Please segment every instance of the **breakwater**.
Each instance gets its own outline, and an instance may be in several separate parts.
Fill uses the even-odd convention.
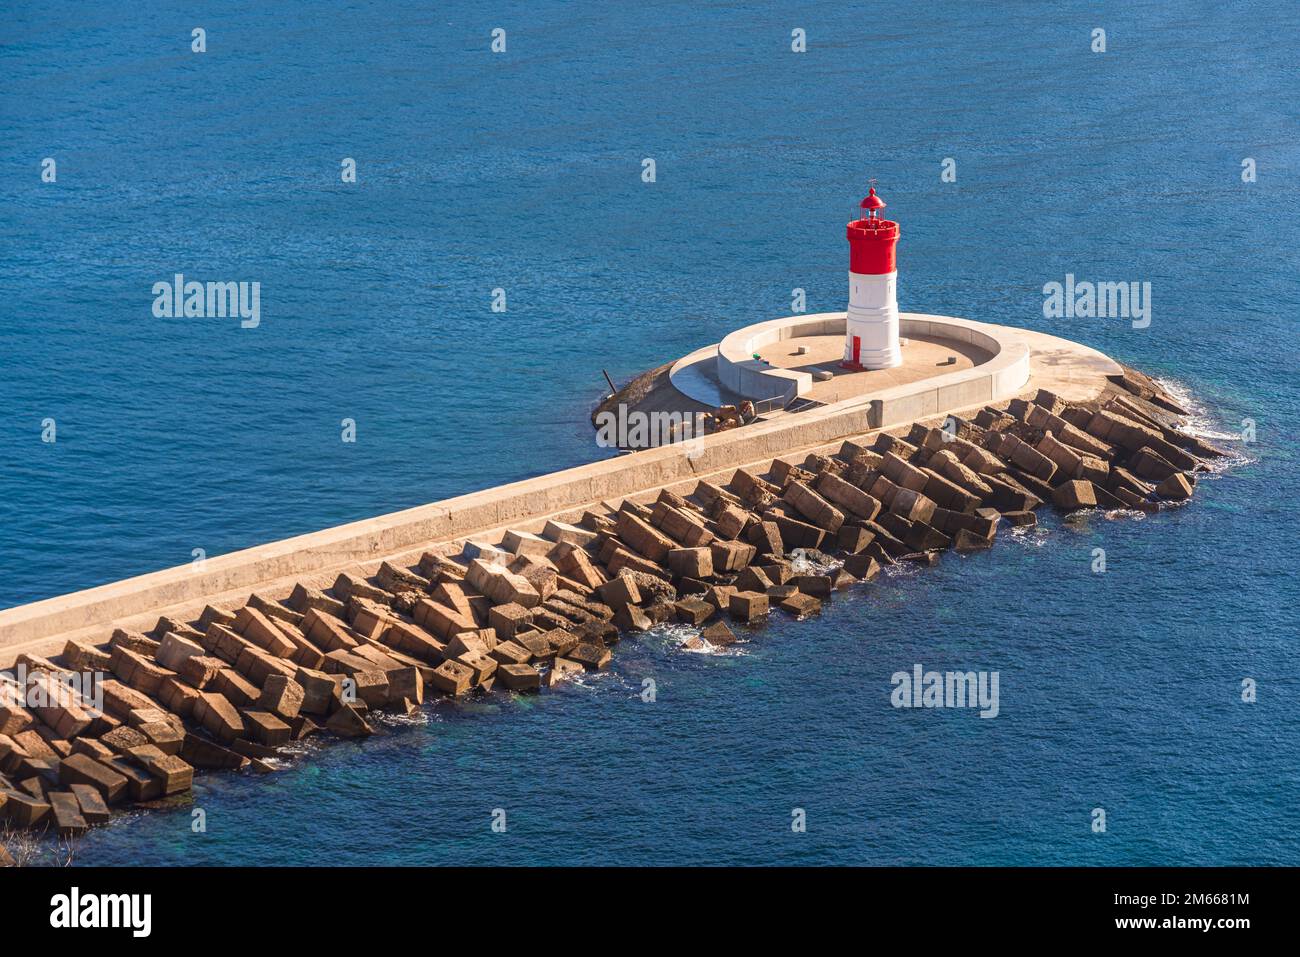
[[[868,587],[882,567],[897,562],[936,563],[945,551],[968,552],[994,547],[1000,528],[1033,524],[1037,507],[1154,511],[1186,503],[1207,460],[1222,453],[1178,429],[1183,410],[1152,381],[1123,369],[1090,401],[1067,401],[1045,390],[937,423],[912,426],[794,458],[781,457],[640,501],[630,497],[544,523],[538,530],[510,529],[498,540],[456,540],[430,549],[409,565],[382,562],[372,574],[345,570],[326,585],[305,578],[286,592],[254,594],[237,607],[210,603],[192,618],[159,617],[147,632],[115,627],[105,641],[70,638],[58,654],[20,653],[14,678],[0,683],[0,811],[12,827],[50,828],[69,836],[108,819],[114,809],[182,795],[197,771],[265,769],[280,747],[311,734],[367,737],[378,711],[417,709],[429,696],[541,691],[581,671],[607,667],[620,639],[672,618],[700,628],[687,646],[725,645],[737,640],[734,622],[754,623],[774,614],[811,616],[841,588]]]

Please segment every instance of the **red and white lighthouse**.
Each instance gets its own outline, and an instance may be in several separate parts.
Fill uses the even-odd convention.
[[[899,320],[896,296],[897,275],[895,249],[899,234],[899,224],[882,218],[879,212],[887,206],[872,187],[861,205],[863,216],[847,224],[847,236],[850,246],[849,301],[847,312],[845,349],[843,364],[844,368],[873,370],[895,367],[902,363],[899,339]]]

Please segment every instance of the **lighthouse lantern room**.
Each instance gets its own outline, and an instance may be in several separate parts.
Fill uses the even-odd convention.
[[[880,212],[886,205],[873,186],[861,203],[862,217],[847,224],[847,236],[850,247],[849,293],[843,366],[850,369],[871,370],[896,367],[902,363],[899,339],[899,321],[896,296],[897,275],[895,249],[899,234],[898,223],[881,218]]]

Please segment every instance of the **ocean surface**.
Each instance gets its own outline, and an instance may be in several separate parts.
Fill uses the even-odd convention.
[[[714,341],[737,325],[788,314],[796,287],[812,312],[844,307],[845,222],[873,176],[900,224],[900,308],[1031,327],[1084,342],[1165,380],[1196,404],[1196,427],[1234,454],[1185,507],[1148,517],[1090,515],[1001,538],[991,552],[889,576],[836,598],[815,621],[774,617],[729,654],[687,654],[680,627],[621,642],[611,670],[543,695],[440,703],[363,744],[315,742],[274,775],[202,775],[189,806],[123,816],[76,843],[78,864],[1300,864],[1300,642],[1297,217],[1300,213],[1300,7],[1277,3],[837,4],[430,4],[409,2],[50,4],[14,0],[0,27],[0,608],[302,533],[598,459],[587,416],[606,386]],[[891,674],[924,669],[999,672],[1000,713],[891,707]],[[260,320],[154,317],[152,285],[175,276],[260,284]],[[1152,320],[1043,318],[1044,283],[1079,280],[1151,283]],[[206,53],[191,52],[192,28],[206,29]],[[506,53],[490,52],[492,29],[506,30]],[[1093,574],[1093,549],[1106,549],[1107,572]],[[343,159],[356,160],[356,183],[341,182]],[[791,52],[794,29],[806,30],[807,52]]]

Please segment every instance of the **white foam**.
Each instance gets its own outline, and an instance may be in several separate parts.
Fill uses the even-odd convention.
[[[1208,472],[1196,473],[1198,478],[1203,476],[1212,478],[1237,467],[1253,463],[1257,457],[1247,452],[1248,447],[1241,434],[1223,431],[1223,424],[1212,417],[1209,409],[1197,399],[1195,393],[1182,383],[1172,379],[1156,378],[1155,382],[1189,413],[1184,423],[1177,427],[1178,431],[1218,446],[1228,445],[1220,450],[1227,453],[1221,457],[1204,460]]]

